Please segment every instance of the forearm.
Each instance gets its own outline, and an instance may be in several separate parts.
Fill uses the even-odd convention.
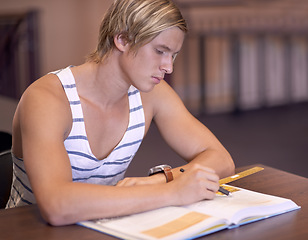
[[[65,225],[75,223],[79,221],[93,219],[119,216],[131,214],[161,207],[174,204],[170,191],[170,187],[165,184],[156,184],[149,186],[143,185],[127,187],[106,186],[90,184],[76,183],[67,183],[69,184],[64,184],[54,192],[51,193],[48,198],[40,196],[39,206],[42,214],[46,221],[54,225]]]
[[[190,161],[189,162],[185,167],[190,167],[190,165],[195,164],[199,164],[205,167],[207,167],[214,170],[215,172],[219,177],[219,178],[223,178],[231,175],[234,174],[234,170],[235,168],[234,163],[229,153],[224,149],[208,149],[200,153]],[[179,174],[181,172],[177,169],[174,169],[175,174]]]
[[[225,149],[219,150],[211,150],[209,149],[200,153],[185,165],[177,167],[172,169],[173,178],[175,179],[183,173],[179,170],[182,168],[187,170],[193,167],[193,165],[199,165],[213,170],[220,177],[218,178],[223,178],[234,174],[234,167],[235,169],[234,163],[229,153]],[[166,178],[163,173],[159,173],[148,177],[134,177],[126,178],[119,182],[118,185],[121,186],[144,185],[149,184],[166,183]],[[168,162],[165,163],[168,164]]]
[[[44,192],[39,194],[38,202],[42,215],[46,221],[53,225],[65,225],[74,223],[85,220],[120,216],[133,214],[166,206],[178,206],[190,204],[205,199],[213,199],[218,188],[218,179],[217,175],[201,166],[200,168],[193,167],[173,181],[166,183],[151,184],[120,187],[121,186],[106,186],[90,184],[68,182],[64,184],[55,184],[54,187],[47,189],[49,190],[54,189],[50,192],[45,189]]]
[[[192,168],[198,168],[198,166],[206,167],[207,168],[213,170],[215,174],[217,174],[220,179],[234,174],[234,164],[232,159],[230,155],[227,151],[223,149],[222,151],[214,150],[207,150],[202,152],[195,157],[186,164],[172,169],[173,178],[176,179],[183,174],[180,169],[182,168],[186,171]],[[136,177],[126,178],[118,183],[119,186],[148,185],[166,183],[166,178],[163,173],[159,173],[148,177]]]

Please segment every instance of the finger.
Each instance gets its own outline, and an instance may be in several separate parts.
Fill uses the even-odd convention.
[[[219,179],[219,176],[217,174],[213,173],[207,173],[206,177],[208,178],[206,179],[212,182],[218,183]]]
[[[217,192],[219,188],[219,184],[217,184],[213,182],[207,181],[206,184],[206,186],[204,190],[205,198],[208,199],[212,199],[216,196],[216,192]]]
[[[215,195],[216,197],[216,192],[210,191],[206,191],[204,197],[204,199],[214,199]]]
[[[194,171],[200,172],[198,171],[200,171],[204,173],[205,174],[209,174],[205,176],[211,181],[217,182],[219,181],[219,177],[216,173],[214,169],[204,166],[200,164],[194,164],[192,165],[186,169],[186,166],[182,166],[184,167],[180,168],[180,172],[184,173],[187,169],[187,172]]]
[[[207,187],[206,187],[208,191],[210,191],[214,193],[216,193],[219,189],[219,184],[214,182],[208,181],[207,182]]]
[[[218,183],[219,179],[219,177],[216,173],[205,171],[207,170],[202,169],[198,169],[194,174],[196,174],[195,176],[198,178],[213,182]]]

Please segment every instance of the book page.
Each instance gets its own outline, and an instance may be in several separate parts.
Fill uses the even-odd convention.
[[[154,210],[129,216],[110,219],[102,219],[94,221],[87,221],[80,223],[81,225],[116,236],[127,239],[159,239],[163,240],[180,239],[185,239],[190,238],[201,233],[203,235],[226,228],[228,228],[224,221],[208,215],[189,210],[189,209],[177,207],[168,207]],[[209,228],[209,231],[203,231]]]
[[[227,185],[223,186],[232,193],[232,197],[219,194],[212,200],[205,200],[194,204],[181,207],[167,207],[128,216],[109,219],[104,219],[80,222],[80,225],[99,231],[125,239],[146,239],[151,240],[156,239],[165,240],[184,239],[193,238],[205,235],[227,228],[231,228],[243,224],[259,220],[263,218],[280,214],[300,208],[293,201],[283,198],[259,193]]]
[[[259,217],[261,218],[282,213],[299,208],[295,203],[288,199],[278,197],[264,194],[243,189],[231,186],[225,185],[225,188],[232,192],[232,196],[221,195],[217,195],[214,200],[205,200],[191,205],[186,207],[191,210],[196,211],[213,216],[220,218],[224,218],[228,219],[230,224],[238,224],[247,218],[255,217]]]

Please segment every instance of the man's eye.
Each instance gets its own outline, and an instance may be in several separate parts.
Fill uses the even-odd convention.
[[[157,49],[156,48],[156,52],[161,55],[165,53],[164,52]]]

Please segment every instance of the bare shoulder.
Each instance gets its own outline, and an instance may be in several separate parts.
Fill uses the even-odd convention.
[[[161,114],[168,114],[166,113],[174,114],[173,110],[177,109],[181,109],[181,111],[186,111],[186,109],[182,101],[178,95],[174,90],[167,82],[163,81],[161,81],[161,83],[155,86],[153,90],[150,92],[141,94],[145,110],[151,112],[152,118],[154,118]]]
[[[52,74],[48,74],[32,83],[27,89],[24,93],[19,103],[15,114],[14,121],[19,123],[21,127],[25,129],[30,128],[34,132],[36,128],[42,130],[40,126],[50,126],[45,129],[52,129],[56,122],[57,124],[57,128],[61,129],[61,131],[65,131],[65,129],[69,127],[68,125],[71,115],[68,101],[65,94],[63,89],[61,83],[56,75]]]
[[[159,84],[154,87],[152,91],[146,93],[142,93],[145,97],[153,99],[158,100],[157,98],[162,97],[166,97],[171,95],[169,94],[175,95],[173,96],[177,95],[175,91],[173,89],[166,81],[162,80]]]
[[[191,115],[183,103],[181,99],[172,87],[166,81],[161,81],[161,83],[155,86],[155,88],[151,92],[142,94],[143,100],[142,98],[144,104],[145,112],[150,112],[151,120],[153,119],[157,124],[161,123],[164,125],[168,123],[168,122],[173,123],[175,118],[176,119],[180,118],[184,120],[191,117]]]
[[[34,82],[27,88],[22,97],[21,101],[24,101],[24,99],[34,98],[43,96],[47,94],[46,98],[47,100],[50,98],[54,97],[56,98],[62,95],[63,95],[61,89],[62,87],[61,83],[58,78],[55,74],[47,74]]]

